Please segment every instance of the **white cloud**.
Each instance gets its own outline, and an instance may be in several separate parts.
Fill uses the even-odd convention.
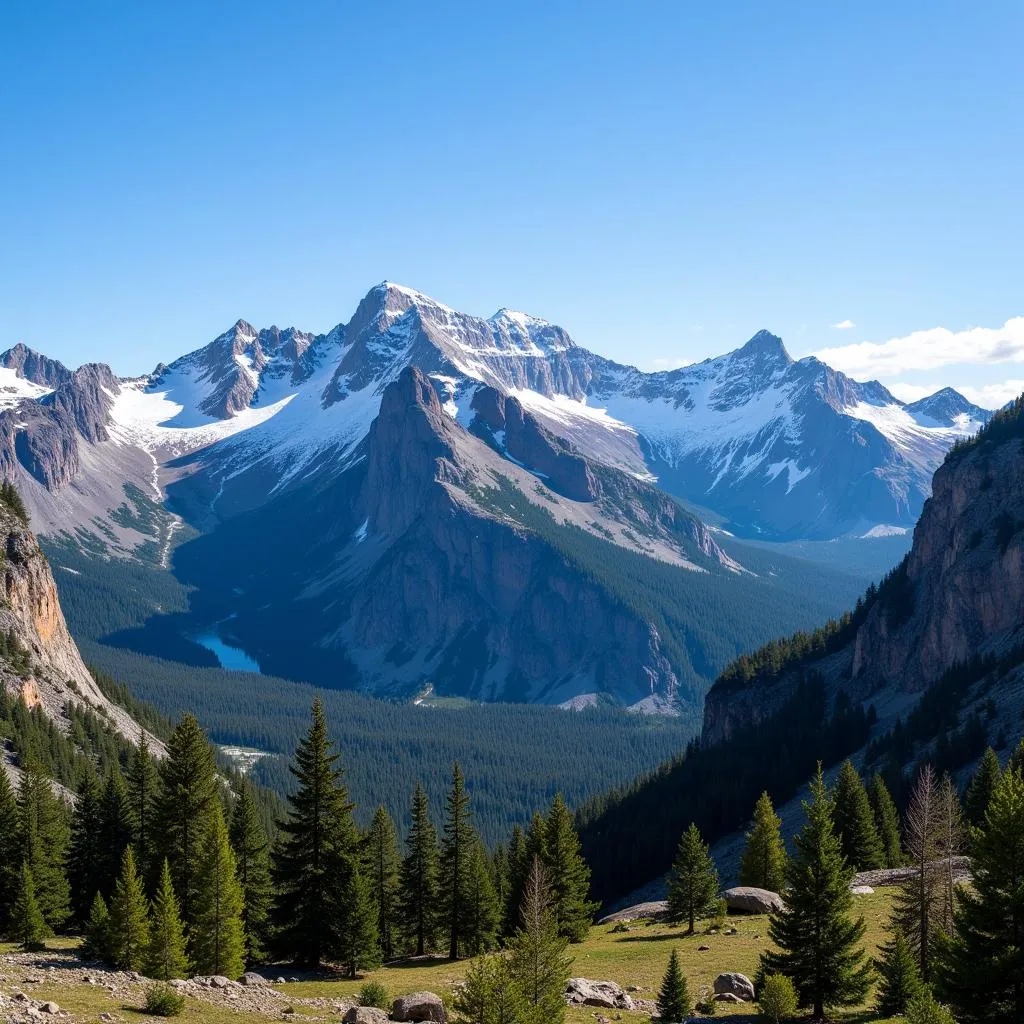
[[[883,342],[865,342],[827,348],[816,353],[818,358],[837,369],[857,378],[894,376],[916,370],[929,370],[952,364],[984,364],[1024,362],[1024,316],[1008,319],[1002,327],[992,328],[974,327],[961,331],[938,328],[919,331]]]
[[[919,385],[907,383],[898,382],[887,384],[888,390],[897,398],[906,403],[911,403],[931,395],[942,389],[945,385],[940,384],[930,385]],[[958,389],[962,392],[966,389]]]
[[[984,408],[996,409],[1001,407],[1024,393],[1024,380],[1015,379],[980,387],[962,386],[953,385],[970,401]]]
[[[831,325],[833,329],[844,330],[852,329],[856,326],[853,321],[849,319],[846,319]]]

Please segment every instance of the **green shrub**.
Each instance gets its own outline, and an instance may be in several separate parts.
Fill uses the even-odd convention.
[[[368,981],[361,988],[358,995],[359,1005],[366,1007],[373,1007],[388,1011],[391,1005],[388,991],[384,985],[377,981]]]
[[[798,1003],[796,990],[790,978],[780,974],[774,974],[766,977],[761,988],[758,1008],[760,1013],[768,1017],[777,1024],[782,1020],[790,1018],[796,1012]]]
[[[936,1001],[934,997],[929,991],[925,990],[908,1004],[904,1015],[906,1024],[955,1024],[954,1017],[948,1008]]]
[[[160,1017],[172,1017],[180,1015],[185,1009],[185,998],[168,985],[164,984],[156,984],[148,990],[144,1009],[146,1013]]]

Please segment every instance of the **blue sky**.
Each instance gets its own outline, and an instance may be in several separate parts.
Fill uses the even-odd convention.
[[[1024,152],[1024,6],[1017,2],[941,3],[424,3],[93,3],[16,0],[0,6],[0,346],[21,340],[73,364],[99,358],[128,375],[203,344],[238,318],[320,331],[348,318],[362,294],[384,277],[412,285],[462,310],[487,315],[504,304],[559,322],[587,347],[646,368],[678,364],[731,349],[764,326],[782,335],[795,356],[821,351],[859,377],[880,375],[904,394],[952,382],[993,403],[1024,376],[1024,200],[1020,193]]]

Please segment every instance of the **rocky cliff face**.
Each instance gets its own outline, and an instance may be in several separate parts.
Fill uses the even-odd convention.
[[[60,362],[35,352],[22,343],[18,343],[12,348],[0,355],[0,366],[13,370],[21,377],[36,384],[52,389],[71,380],[72,372]]]
[[[983,431],[980,440],[955,449],[934,475],[931,498],[926,502],[907,558],[856,615],[827,656],[801,660],[778,671],[763,672],[745,684],[722,680],[711,689],[705,705],[704,736],[708,743],[726,738],[740,725],[759,722],[783,702],[804,672],[820,672],[834,693],[841,688],[852,698],[882,700],[901,693],[918,694],[955,666],[987,654],[1002,655],[1024,641],[1024,452],[1020,437],[1012,429]]]

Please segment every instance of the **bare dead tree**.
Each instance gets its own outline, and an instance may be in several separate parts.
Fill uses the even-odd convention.
[[[941,867],[942,885],[936,925],[948,936],[954,933],[954,903],[955,887],[954,858],[963,853],[965,834],[964,818],[956,786],[948,773],[943,776],[938,793],[940,823],[939,852],[943,860]]]

